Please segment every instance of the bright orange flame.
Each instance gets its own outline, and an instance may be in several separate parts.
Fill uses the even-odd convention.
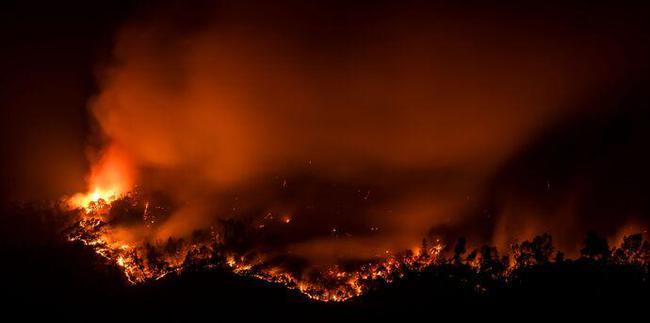
[[[88,190],[84,193],[77,193],[68,200],[68,203],[71,207],[88,209],[92,203],[102,200],[108,203],[112,202],[132,189],[135,175],[133,164],[130,158],[126,152],[115,145],[110,145],[102,154],[98,161],[92,166],[90,175],[88,178]]]

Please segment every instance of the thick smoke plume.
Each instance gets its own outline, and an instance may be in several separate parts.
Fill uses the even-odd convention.
[[[486,216],[482,202],[497,171],[549,126],[572,115],[588,113],[580,103],[627,72],[628,67],[620,63],[619,28],[567,24],[573,17],[557,17],[557,24],[543,23],[541,17],[527,17],[478,9],[432,8],[424,10],[401,7],[350,8],[336,5],[252,8],[223,5],[188,13],[186,9],[155,12],[119,31],[113,61],[101,74],[101,92],[90,105],[109,143],[128,156],[143,188],[170,196],[179,209],[153,233],[144,234],[133,227],[120,231],[131,239],[161,240],[192,235],[193,230],[209,228],[219,219],[271,216],[284,219],[287,227],[264,246],[319,262],[378,256],[386,251],[416,247],[423,237],[462,232],[476,218]],[[533,223],[517,219],[518,228]],[[596,41],[588,35],[604,35]]]

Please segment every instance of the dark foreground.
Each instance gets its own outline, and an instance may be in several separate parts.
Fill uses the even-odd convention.
[[[373,291],[344,303],[324,303],[308,300],[298,292],[251,278],[238,276],[225,271],[189,271],[179,275],[170,275],[158,281],[136,286],[130,286],[116,267],[108,265],[84,245],[66,242],[60,234],[61,219],[52,218],[50,214],[28,214],[15,208],[4,208],[1,242],[4,307],[22,317],[40,315],[85,321],[95,318],[133,318],[173,320],[183,321],[192,318],[205,317],[217,322],[233,316],[244,321],[255,318],[313,321],[335,321],[350,317],[370,318],[391,315],[407,316],[425,313],[433,318],[442,314],[485,317],[512,316],[519,312],[529,316],[547,315],[555,316],[566,310],[594,315],[610,312],[620,315],[642,312],[650,300],[647,264],[618,264],[612,259],[603,260],[594,254],[573,261],[560,259],[520,269],[505,279],[495,279],[499,272],[498,264],[485,262],[479,274],[474,267],[452,261],[421,273],[412,273],[390,285],[379,286]]]

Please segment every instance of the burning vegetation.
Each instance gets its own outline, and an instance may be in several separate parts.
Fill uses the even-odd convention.
[[[582,178],[599,178],[612,172],[611,162],[584,168],[606,148],[595,135],[585,143],[573,136],[551,133],[567,121],[601,113],[583,105],[612,84],[613,75],[646,75],[629,51],[617,50],[629,26],[611,27],[609,11],[594,11],[603,23],[582,28],[549,28],[542,16],[499,19],[483,8],[468,12],[463,8],[383,8],[356,22],[348,21],[360,8],[296,8],[301,19],[288,19],[286,11],[273,5],[263,11],[235,6],[208,10],[195,17],[192,10],[163,10],[122,28],[117,34],[111,62],[101,68],[97,94],[88,105],[105,145],[100,157],[92,159],[87,191],[65,200],[77,219],[67,237],[88,246],[123,270],[130,283],[141,284],[194,268],[218,268],[284,285],[320,301],[343,301],[412,273],[450,265],[464,268],[490,281],[510,281],[524,268],[565,261],[565,255],[554,248],[551,239],[574,259],[579,241],[587,226],[615,231],[628,224],[638,232],[648,221],[636,221],[637,215],[646,216],[645,195],[611,199],[630,205],[607,208],[597,188],[630,185],[626,182],[583,183]],[[621,247],[610,249],[607,241],[590,235],[581,254],[584,259],[640,266],[647,273],[648,241],[628,233]],[[597,128],[595,133],[622,133],[615,145],[636,152],[637,133]],[[620,217],[595,217],[592,207],[607,212],[620,209]],[[558,26],[573,26],[576,16],[556,17]],[[474,245],[454,240],[466,235]],[[192,28],[177,28],[192,20]],[[490,285],[479,281],[478,290]],[[594,151],[574,148],[594,146]],[[547,148],[542,139],[552,138]]]
[[[341,302],[360,295],[374,288],[383,286],[412,273],[452,266],[472,272],[478,277],[475,287],[479,292],[484,291],[496,282],[506,283],[516,279],[520,271],[553,263],[558,264],[569,262],[562,252],[554,249],[551,236],[546,233],[531,240],[513,244],[509,252],[500,255],[496,248],[487,245],[467,253],[465,239],[461,238],[452,247],[439,240],[430,241],[425,238],[419,248],[395,253],[388,252],[382,257],[321,267],[315,267],[288,257],[278,257],[247,247],[246,237],[259,234],[259,222],[244,220],[227,220],[216,223],[207,230],[196,230],[189,239],[175,239],[170,237],[165,241],[152,241],[146,234],[138,241],[121,240],[119,228],[123,226],[153,228],[170,215],[171,206],[153,196],[148,196],[136,190],[107,202],[101,198],[89,202],[85,207],[72,210],[79,221],[67,229],[68,240],[79,242],[91,248],[111,264],[120,267],[130,284],[140,284],[160,279],[170,274],[180,274],[186,270],[230,269],[234,274],[249,276],[297,290],[313,300]],[[586,239],[580,260],[615,265],[636,266],[643,275],[647,275],[650,262],[650,242],[639,233],[625,236],[620,246],[610,248],[606,240],[591,232]],[[285,216],[275,220],[285,224],[290,222]]]
[[[175,0],[115,3],[114,13],[89,4],[86,12],[71,10],[57,2],[39,16],[36,3],[27,5],[24,17],[12,17],[13,4],[8,7],[8,77],[2,77],[6,127],[2,189],[0,236],[10,297],[33,308],[39,300],[71,315],[70,308],[116,314],[119,308],[166,315],[172,310],[210,315],[281,312],[302,313],[301,309],[359,309],[428,312],[452,304],[474,309],[471,299],[492,302],[498,308],[517,309],[509,300],[531,303],[537,312],[551,312],[553,302],[574,305],[576,294],[608,301],[623,294],[645,301],[650,290],[650,190],[650,155],[646,149],[650,131],[650,46],[648,5],[566,3],[475,5],[401,1],[351,1],[229,2]],[[322,318],[310,313],[306,321]]]
[[[171,273],[179,273],[188,268],[199,268],[208,269],[218,267],[231,269],[236,274],[252,276],[270,282],[279,283],[303,293],[310,298],[322,301],[343,301],[360,295],[373,285],[382,282],[390,282],[402,276],[408,271],[419,271],[436,263],[444,247],[440,242],[430,243],[424,240],[420,248],[395,254],[388,252],[384,257],[353,264],[339,264],[323,268],[306,268],[290,264],[291,259],[270,258],[263,253],[241,247],[246,244],[241,238],[258,231],[260,225],[255,225],[250,221],[222,221],[206,230],[196,230],[188,240],[169,238],[165,241],[127,242],[116,239],[116,226],[128,223],[132,226],[154,227],[170,215],[170,207],[148,199],[134,191],[110,202],[100,199],[90,202],[83,208],[77,209],[79,221],[68,229],[68,240],[78,241],[92,248],[100,255],[121,268],[130,283],[136,284],[159,279]],[[288,224],[291,218],[282,217],[276,221]]]

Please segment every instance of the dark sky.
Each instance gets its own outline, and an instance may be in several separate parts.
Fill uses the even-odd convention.
[[[2,110],[2,187],[3,197],[18,198],[49,198],[82,188],[84,174],[87,168],[84,150],[89,131],[86,103],[95,88],[93,70],[98,60],[108,57],[112,43],[114,29],[126,16],[131,6],[127,1],[4,1],[0,6],[0,16],[2,47],[1,60],[0,99]]]

